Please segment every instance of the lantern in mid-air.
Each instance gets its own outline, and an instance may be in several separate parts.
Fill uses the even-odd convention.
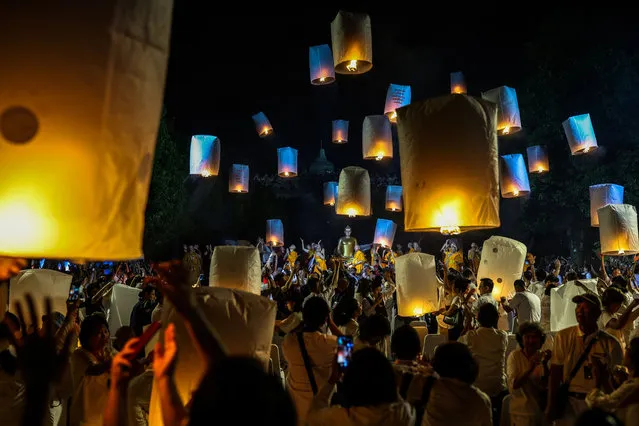
[[[266,225],[266,244],[272,247],[279,247],[283,246],[284,242],[284,229],[282,221],[279,219],[268,219]]]
[[[229,181],[229,192],[236,193],[249,193],[249,166],[241,164],[233,164],[230,170]]]
[[[392,247],[395,235],[397,228],[397,224],[390,220],[377,218],[376,225],[374,236],[373,244],[377,244],[384,248],[388,248]]]
[[[529,173],[536,173],[541,174],[549,171],[549,160],[547,150],[544,146],[537,145],[535,146],[531,146],[527,148],[527,152],[528,168]]]
[[[335,72],[333,64],[333,57],[330,48],[327,44],[322,44],[324,45],[313,46],[309,48],[309,64],[311,85],[324,85],[332,83],[335,81]]]
[[[500,180],[501,194],[503,198],[513,198],[525,196],[530,193],[530,187],[528,175],[524,159],[522,154],[501,155],[500,168]]]
[[[384,110],[384,115],[386,115],[391,123],[396,123],[397,119],[396,109],[410,104],[411,100],[411,87],[407,85],[390,84],[387,93]]]
[[[598,209],[599,227],[601,251],[601,255],[616,256],[633,255],[639,253],[639,239],[637,213],[635,206],[624,204],[610,204]]]
[[[261,279],[262,275],[261,270],[261,262],[258,249],[254,247],[234,246],[216,246],[213,251],[210,264],[209,283],[210,287],[220,287],[244,291],[258,295],[261,293]]]
[[[206,135],[195,135],[191,137],[190,158],[190,175],[199,175],[203,177],[217,176],[219,171],[221,148],[220,140],[216,136]]]
[[[597,141],[589,113],[580,115],[570,117],[562,123],[562,124],[572,155],[581,155],[596,150],[598,147]]]
[[[497,131],[500,136],[506,136],[517,132],[521,130],[521,122],[517,96],[515,89],[507,86],[502,86],[482,93],[482,98],[497,104],[498,108]]]
[[[465,79],[463,74],[460,70],[460,72],[452,72],[450,75],[450,84],[451,94],[467,94],[467,89]]]
[[[252,116],[253,120],[255,124],[258,135],[263,138],[273,133],[273,128],[268,118],[262,111]]]
[[[297,158],[298,152],[296,149],[289,147],[284,147],[282,148],[278,148],[278,174],[280,177],[284,177],[288,178],[297,176]]]
[[[591,227],[599,227],[599,221],[597,212],[599,208],[603,207],[609,204],[623,204],[624,200],[624,187],[616,184],[600,184],[596,185],[589,186],[590,204]]]
[[[334,206],[337,200],[338,192],[338,182],[332,181],[330,182],[325,182],[323,186],[323,191],[324,205]]]
[[[340,11],[331,23],[331,38],[335,72],[341,74],[362,74],[368,71],[372,68],[372,41],[371,22],[368,14],[362,14]]]
[[[371,216],[371,196],[370,177],[368,171],[360,167],[354,166],[349,166],[341,170],[339,178],[336,211],[337,215],[346,215],[350,217],[363,216]]]
[[[386,116],[382,115],[372,115],[365,117],[363,124],[362,144],[363,158],[369,160],[373,159],[379,161],[385,158],[393,158],[392,130],[390,122]]]
[[[396,212],[401,212],[403,207],[402,202],[402,186],[396,185],[388,185],[386,192],[385,206],[386,210]]]
[[[349,122],[346,120],[333,120],[332,125],[332,142],[338,144],[348,143],[348,134]]]

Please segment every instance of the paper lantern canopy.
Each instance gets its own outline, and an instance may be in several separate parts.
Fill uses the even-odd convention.
[[[368,71],[372,68],[372,40],[371,23],[369,15],[339,11],[337,15],[331,23],[331,38],[335,72],[341,74],[362,74]]]
[[[467,94],[467,89],[466,84],[464,76],[462,72],[452,72],[450,75],[450,82],[451,94]]]
[[[258,135],[263,138],[273,133],[273,128],[268,118],[262,111],[252,116],[252,118],[255,124]]]
[[[411,87],[407,85],[390,84],[387,93],[384,111],[384,115],[386,115],[391,123],[396,123],[397,117],[396,109],[410,104],[411,100]]]
[[[191,137],[190,158],[190,175],[201,175],[202,177],[217,176],[219,171],[221,146],[219,138],[209,135],[195,135]]]
[[[394,185],[387,185],[385,207],[387,211],[402,212],[402,186]]]
[[[210,272],[209,276],[210,280],[209,285],[212,287],[220,287],[244,291],[259,295],[261,291],[261,262],[258,250],[254,247],[232,246],[216,246],[211,257]]]
[[[341,170],[339,178],[336,211],[337,215],[346,215],[350,217],[363,216],[371,216],[371,194],[370,179],[368,171],[362,168],[354,166],[350,166]]]
[[[397,290],[397,301],[398,315],[404,317],[417,317],[437,310],[439,305],[437,290],[439,285],[436,273],[436,266],[435,257],[429,254],[413,252],[397,257],[395,261],[395,267]]]
[[[626,204],[610,204],[598,209],[599,227],[601,250],[602,255],[614,256],[633,255],[639,253],[639,237],[636,207]]]
[[[284,245],[284,229],[282,221],[279,219],[268,219],[266,225],[266,244],[272,247],[280,247]]]
[[[397,228],[397,224],[390,220],[377,218],[376,225],[373,243],[378,244],[383,247],[387,248],[392,247],[395,235]]]
[[[296,149],[289,147],[284,147],[282,148],[278,148],[278,174],[280,177],[284,177],[288,178],[297,176],[297,158],[298,152]]]
[[[502,296],[507,297],[514,292],[514,281],[521,278],[526,255],[527,253],[527,247],[522,243],[513,239],[499,236],[492,236],[483,243],[480,266],[479,266],[477,276],[478,281],[483,278],[492,278],[494,285],[492,294],[495,299],[499,300]]]
[[[172,0],[160,0],[150,3],[141,0],[100,2],[99,12],[94,2],[65,2],[55,5],[55,12],[32,1],[25,0],[2,8],[3,24],[0,28],[0,44],[3,56],[2,76],[0,83],[0,255],[31,258],[67,258],[91,260],[121,260],[141,258],[145,210],[162,107],[172,14]]]
[[[499,135],[503,136],[515,133],[521,130],[521,122],[516,90],[507,86],[502,86],[482,93],[482,98],[497,104],[498,108],[497,130]]]
[[[549,162],[548,155],[546,147],[537,145],[538,146],[531,146],[527,148],[528,171],[531,173],[536,173],[541,174],[549,171]]]
[[[591,226],[595,227],[599,227],[598,209],[609,204],[623,204],[624,200],[624,186],[613,184],[599,184],[597,185],[593,185],[589,187],[590,203],[590,208]]]
[[[348,134],[349,122],[346,120],[332,120],[332,142],[338,144],[348,143]]]
[[[233,164],[230,170],[229,181],[229,192],[236,193],[249,193],[249,166],[241,164]]]
[[[324,205],[334,206],[337,200],[338,192],[338,182],[331,181],[324,183],[323,187],[323,191]]]
[[[442,97],[416,102],[398,110],[398,129],[405,218],[405,231],[414,232],[435,231],[447,234],[454,234],[467,231],[500,227],[497,137],[495,129],[496,109],[495,104],[464,95],[447,95]],[[446,172],[442,172],[442,164],[446,164]]]
[[[392,132],[390,122],[386,116],[382,115],[372,115],[365,117],[363,124],[362,146],[363,154],[363,158],[369,160],[373,159],[379,161],[385,158],[393,158]]]
[[[500,166],[500,181],[501,193],[503,198],[513,198],[525,196],[530,193],[530,188],[528,175],[524,159],[522,154],[501,155]]]
[[[333,57],[330,48],[327,44],[322,44],[324,45],[313,46],[309,48],[309,64],[311,85],[324,85],[332,83],[335,81],[335,72],[333,64]]]
[[[572,155],[581,155],[596,150],[598,147],[593,125],[589,114],[584,114],[570,117],[562,123],[563,127]]]

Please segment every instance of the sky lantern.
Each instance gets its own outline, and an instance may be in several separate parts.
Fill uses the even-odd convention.
[[[528,168],[529,173],[535,173],[540,174],[548,172],[550,170],[549,165],[549,161],[548,154],[547,150],[545,146],[535,145],[537,146],[531,146],[527,148],[527,152]]]
[[[255,124],[258,135],[263,138],[273,133],[273,128],[268,118],[262,111],[252,116],[253,120]]]
[[[233,164],[231,167],[229,177],[229,192],[234,193],[249,193],[249,166],[242,164]]]
[[[266,223],[266,244],[272,247],[279,247],[283,246],[284,242],[284,229],[282,221],[279,219],[268,219]]]
[[[285,147],[281,148],[278,148],[278,176],[288,178],[297,176],[297,160],[298,152],[296,149],[289,147]]]
[[[496,130],[496,106],[492,103],[464,95],[448,95],[411,104],[398,110],[398,129],[405,224],[405,232],[439,232],[448,235],[474,230],[500,227],[497,135]]]
[[[323,186],[323,191],[324,205],[334,206],[337,200],[338,192],[338,182],[331,181],[329,182],[325,182]]]
[[[363,125],[362,144],[363,158],[369,160],[373,159],[379,161],[385,158],[392,158],[393,154],[392,133],[391,124],[387,117],[383,115],[371,115],[364,118]]]
[[[95,2],[56,2],[54,9],[36,2],[24,0],[3,5],[0,45],[3,54],[0,86],[0,255],[13,257],[106,260],[141,258],[145,211],[163,99],[172,15],[172,0],[160,0],[150,3],[139,0],[124,2],[105,0],[96,12]]]
[[[390,84],[387,93],[385,104],[384,113],[388,118],[391,123],[396,123],[397,119],[396,109],[410,104],[411,100],[411,87],[407,85]]]
[[[402,186],[396,185],[388,185],[386,190],[386,194],[385,205],[386,210],[396,212],[401,212],[403,207],[402,202]]]
[[[489,101],[496,103],[498,107],[497,129],[499,136],[506,136],[517,132],[521,130],[521,122],[516,90],[507,86],[502,86],[482,93],[482,98]]]
[[[332,142],[336,144],[343,144],[348,142],[348,135],[349,121],[345,120],[332,120]]]
[[[633,255],[639,253],[639,236],[638,229],[637,212],[634,206],[626,204],[609,204],[598,209],[601,255],[614,256]]]
[[[501,155],[500,168],[500,180],[501,194],[503,198],[512,198],[523,197],[530,193],[530,187],[528,175],[524,159],[522,154]]]
[[[465,80],[464,75],[461,71],[455,72],[450,73],[450,82],[451,94],[467,94],[467,89]]]
[[[334,19],[331,24],[331,38],[335,72],[341,74],[362,74],[368,72],[372,67],[372,37],[370,16],[367,14],[353,13],[340,10]]]
[[[330,48],[327,44],[312,46],[309,49],[309,64],[311,85],[324,85],[332,83],[335,81],[335,72],[333,64],[333,57]]]
[[[373,244],[378,244],[384,248],[388,248],[392,247],[395,235],[397,228],[397,224],[391,220],[378,218],[376,222],[376,226],[374,236]]]
[[[221,152],[221,145],[219,137],[208,135],[195,135],[191,137],[190,158],[190,175],[199,175],[203,177],[218,176]]]
[[[340,173],[338,187],[338,194],[336,208],[337,215],[346,215],[350,217],[363,216],[371,216],[371,192],[370,179],[368,171],[360,167],[354,166],[350,166],[342,169]]]
[[[261,289],[261,262],[258,249],[254,247],[232,246],[216,246],[213,251],[210,264],[209,285],[212,287],[220,287],[245,291],[253,294],[260,295]]]
[[[562,123],[563,127],[572,155],[579,155],[594,151],[598,148],[597,141],[589,113],[580,115],[570,117]]]
[[[596,185],[589,186],[590,204],[591,227],[599,227],[598,209],[609,204],[623,204],[624,200],[624,187],[616,184],[600,184]]]
[[[514,287],[514,281],[521,278],[527,250],[526,245],[516,240],[499,236],[492,236],[484,242],[482,248],[481,261],[478,270],[477,277],[478,283],[481,278],[492,278],[494,285],[492,295],[497,301],[502,297],[507,297],[515,292]]]
[[[397,257],[395,261],[395,270],[397,289],[397,301],[398,315],[404,317],[416,317],[438,310],[439,306],[438,299],[438,288],[439,284],[436,274],[436,266],[435,257],[429,254],[414,252]]]

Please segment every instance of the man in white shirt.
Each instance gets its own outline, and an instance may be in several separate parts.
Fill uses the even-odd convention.
[[[514,285],[516,293],[508,303],[505,297],[501,297],[501,302],[504,309],[507,312],[515,311],[516,315],[517,324],[521,324],[525,322],[540,322],[541,318],[541,302],[539,297],[526,289],[525,281],[521,280],[515,280]],[[518,328],[515,325],[515,330]]]
[[[494,284],[493,280],[490,278],[481,278],[479,285],[479,296],[472,306],[472,311],[474,316],[477,316],[480,306],[487,303],[494,305],[498,309],[498,304],[492,295]]]

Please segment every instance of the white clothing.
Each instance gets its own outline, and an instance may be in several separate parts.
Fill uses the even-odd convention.
[[[163,306],[162,304],[158,303],[153,310],[151,316],[151,322],[154,322],[161,321],[162,316]]]
[[[517,389],[512,388],[516,379],[524,374],[529,368],[529,361],[520,347],[510,354],[507,361],[507,366],[508,388],[511,396],[510,405],[510,410],[511,418],[513,415],[520,416],[538,418],[542,418],[546,406],[542,407],[543,402],[539,398],[544,390],[543,386],[541,382],[543,374],[543,367],[541,364],[536,367],[522,386]]]
[[[454,296],[452,292],[446,293],[445,289],[443,285],[442,285],[437,288],[438,300],[438,306],[440,309],[448,307],[452,305],[453,296]],[[435,318],[437,318],[438,327],[441,329],[447,329],[451,327],[443,321],[444,317],[443,315],[439,315]]]
[[[540,281],[532,283],[528,286],[528,291],[529,291],[536,295],[541,299],[542,297],[545,293],[545,283]]]
[[[476,426],[492,426],[492,414],[490,397],[476,387],[460,381],[456,379],[440,378],[433,385],[425,411],[422,426],[449,426],[453,425]]]
[[[492,328],[480,327],[478,329],[470,331],[458,339],[459,342],[466,344],[479,364],[479,373],[474,385],[482,391],[491,396],[496,396],[507,389],[505,365],[505,359],[508,342],[508,334],[504,331]]]
[[[78,348],[73,353],[70,360],[72,383],[73,381],[73,394],[70,415],[70,426],[102,426],[103,420],[103,413],[107,402],[108,390],[109,371],[97,376],[87,376],[86,373],[88,367],[99,363],[91,353],[82,348]]]
[[[612,411],[622,421],[625,426],[635,426],[639,425],[639,403],[630,404],[622,408],[617,408],[626,397],[639,390],[639,378],[630,378],[625,382],[616,390],[609,394],[604,394],[600,389],[593,389],[586,398],[586,402],[589,407],[598,407],[606,411]]]
[[[541,298],[540,304],[541,306],[541,315],[540,324],[543,330],[547,333],[551,332],[550,318],[551,308],[551,299],[550,295],[546,295],[544,294]]]
[[[345,325],[341,326],[338,327],[343,334],[347,336],[351,336],[354,339],[358,338],[359,334],[359,325],[357,321],[351,318]]]
[[[622,312],[623,308],[612,314],[605,310],[603,310],[597,322],[600,329],[608,333],[617,339],[621,345],[623,351],[625,350],[626,344],[625,338],[624,329],[615,329],[611,327],[608,327],[608,323],[613,319],[620,319]]]
[[[148,369],[141,374],[130,381],[128,389],[128,404],[129,426],[148,426],[149,409],[154,377],[152,369]]]
[[[509,303],[510,308],[516,309],[518,324],[522,324],[525,322],[540,322],[541,316],[541,303],[539,297],[527,290],[526,291],[518,292],[513,296]]]
[[[301,312],[293,312],[286,318],[280,323],[279,328],[283,333],[287,334],[291,332],[297,328],[302,322],[302,316]]]
[[[475,317],[479,311],[479,307],[487,303],[491,304],[497,308],[498,309],[499,309],[499,305],[498,303],[494,298],[491,293],[487,293],[479,296],[472,305],[472,312]]]

